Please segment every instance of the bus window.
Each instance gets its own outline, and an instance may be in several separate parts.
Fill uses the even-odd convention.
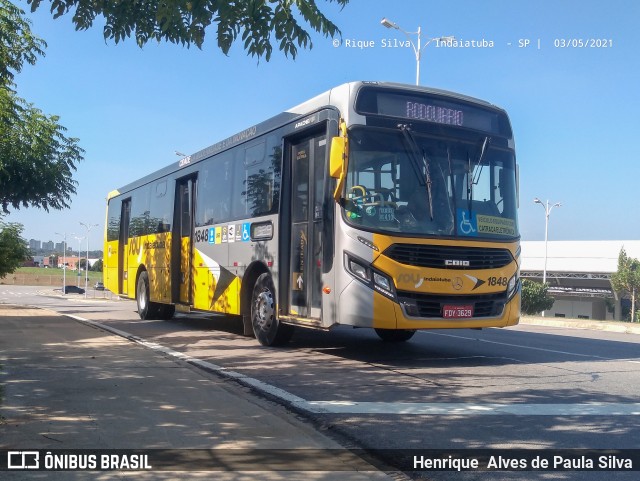
[[[150,232],[150,222],[151,218],[150,211],[150,190],[148,184],[133,193],[131,203],[131,215],[129,227],[129,238],[146,235]]]
[[[199,174],[198,183],[198,198],[197,202],[195,223],[197,227],[226,222],[231,220],[231,204],[233,185],[233,151],[228,151],[205,162]]]
[[[246,215],[251,216],[259,216],[277,212],[278,206],[280,183],[280,167],[282,155],[279,139],[276,135],[271,135],[266,142],[246,149],[244,164],[246,168],[243,179],[242,194],[245,203]],[[262,153],[262,160],[258,160],[257,155],[258,151]]]
[[[168,193],[168,184],[166,178],[156,183],[153,199],[151,206],[150,233],[160,233],[169,232],[171,229],[172,205],[173,204],[171,196]]]
[[[120,233],[121,210],[121,202],[114,199],[110,199],[108,206],[108,214],[107,237],[107,241],[118,241]]]

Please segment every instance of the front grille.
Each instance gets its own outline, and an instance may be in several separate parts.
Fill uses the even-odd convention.
[[[506,301],[506,292],[501,293],[470,296],[453,296],[426,294],[414,292],[402,291],[398,291],[397,296],[400,304],[405,306],[405,309],[411,317],[432,318],[442,318],[442,310],[444,305],[473,305],[474,309],[474,313],[473,318],[492,317],[496,317],[502,314]]]
[[[393,244],[384,251],[384,255],[402,264],[419,267],[458,269],[491,269],[504,267],[513,261],[510,250],[495,248],[482,248],[451,246],[403,244]]]

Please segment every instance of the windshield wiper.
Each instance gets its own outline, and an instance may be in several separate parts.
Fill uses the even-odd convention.
[[[482,172],[484,159],[489,145],[491,142],[491,137],[485,135],[478,158],[473,168],[471,158],[468,152],[467,153],[468,162],[467,183],[467,192],[468,210],[471,211],[471,202],[473,198],[473,186],[478,184],[480,176]]]
[[[422,151],[423,156],[422,159],[425,167],[426,181],[428,196],[430,218],[432,222],[434,217],[433,214],[432,189],[432,182],[430,172],[429,160],[426,154],[425,150]]]
[[[413,136],[410,133],[411,131],[409,126],[405,124],[398,124],[398,127],[403,135],[403,138],[408,147],[407,151],[413,170],[421,185],[426,185],[426,179],[420,165],[419,156],[419,147]]]
[[[432,182],[430,172],[429,160],[424,149],[421,150],[422,155],[421,160],[423,165],[420,165],[419,156],[420,149],[418,144],[413,135],[409,126],[405,124],[399,124],[398,127],[402,133],[405,141],[411,149],[407,149],[413,167],[420,184],[427,187],[428,202],[429,208],[430,218],[433,222]]]
[[[477,185],[480,176],[484,165],[483,163],[485,156],[488,147],[491,142],[491,137],[486,136],[483,141],[481,149],[477,163],[474,168],[474,172],[477,172],[477,175],[474,175],[473,182],[474,185]],[[475,170],[478,168],[479,166],[479,170]]]

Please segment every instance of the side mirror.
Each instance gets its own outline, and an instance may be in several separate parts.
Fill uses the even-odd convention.
[[[341,195],[345,178],[346,168],[348,158],[347,141],[346,137],[342,136],[336,136],[331,139],[331,145],[329,167],[329,173],[331,177],[337,179],[336,188],[333,195],[336,202],[339,202]]]
[[[343,137],[333,137],[331,141],[330,161],[329,172],[330,176],[337,179],[341,178],[344,168],[344,161],[346,157],[346,139]]]

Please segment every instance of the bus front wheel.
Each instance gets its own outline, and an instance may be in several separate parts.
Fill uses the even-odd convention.
[[[402,330],[384,329],[377,329],[376,327],[375,331],[378,336],[385,342],[403,342],[407,341],[412,338],[416,331],[417,330],[400,329]]]
[[[269,274],[263,273],[257,279],[252,293],[251,308],[251,319],[254,334],[259,343],[264,346],[273,346],[285,344],[290,340],[293,334],[293,326],[284,324],[277,318],[277,306],[273,281]]]

